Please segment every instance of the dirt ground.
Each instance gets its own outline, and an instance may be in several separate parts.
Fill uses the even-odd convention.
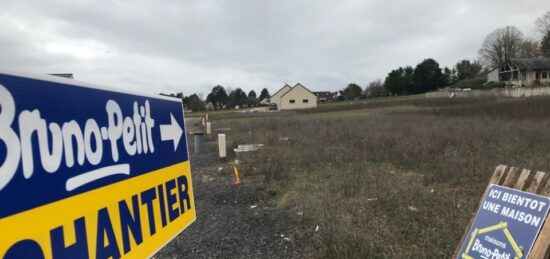
[[[300,246],[290,234],[291,219],[286,213],[276,208],[270,207],[261,202],[261,198],[265,196],[265,187],[260,177],[242,177],[240,189],[233,186],[234,180],[231,168],[227,162],[220,161],[217,155],[217,141],[206,141],[204,154],[194,154],[194,147],[193,136],[188,133],[198,131],[198,120],[191,118],[186,121],[188,142],[197,216],[196,221],[156,254],[153,258],[301,258]]]

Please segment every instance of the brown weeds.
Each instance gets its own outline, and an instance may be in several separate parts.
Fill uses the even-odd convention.
[[[526,99],[502,99],[412,100],[367,106],[352,113],[345,111],[329,113],[301,112],[254,115],[250,118],[215,121],[220,125],[231,128],[232,143],[263,143],[267,148],[244,159],[245,163],[254,165],[259,173],[264,174],[277,203],[282,207],[303,217],[303,224],[296,228],[296,235],[310,246],[309,256],[323,258],[439,258],[450,257],[471,217],[493,170],[499,163],[544,171],[550,170],[550,120],[545,120],[550,113],[550,98],[530,98]],[[416,107],[412,109],[396,110],[386,109],[397,106]],[[288,141],[279,140],[288,136]]]

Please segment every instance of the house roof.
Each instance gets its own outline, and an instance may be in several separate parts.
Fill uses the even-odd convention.
[[[515,58],[511,59],[511,62],[520,69],[538,70],[541,69],[550,69],[550,58]]]
[[[302,87],[303,88],[309,92],[313,95],[315,95],[314,93],[304,86],[302,84],[298,83],[288,91],[281,96],[281,98],[282,98],[290,92],[298,87]]]
[[[284,86],[280,88],[277,92],[274,93],[276,94],[271,95],[271,97],[275,96],[284,89],[288,88],[288,90],[286,90],[283,94],[283,95],[287,93],[285,92],[287,92],[293,88],[290,85],[286,84]]]

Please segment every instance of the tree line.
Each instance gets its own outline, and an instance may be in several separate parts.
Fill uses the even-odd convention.
[[[188,109],[194,111],[203,111],[207,109],[207,105],[211,105],[211,109],[220,109],[240,107],[249,106],[247,107],[259,106],[260,101],[270,96],[269,91],[265,88],[262,89],[258,97],[254,90],[249,91],[247,95],[241,88],[232,89],[224,87],[220,85],[216,85],[212,89],[204,102],[200,95],[194,94],[185,97],[183,93],[169,94],[160,94],[163,95],[182,99],[184,106]]]
[[[491,70],[514,58],[550,57],[550,11],[548,11],[534,22],[539,39],[524,37],[522,32],[516,26],[506,26],[495,30],[486,36],[479,51],[479,60],[471,60],[465,59],[458,62],[451,68],[446,67],[440,68],[438,62],[431,58],[426,59],[414,67],[410,66],[400,67],[389,72],[384,81],[382,90],[381,80],[376,80],[370,83],[364,95],[373,97],[391,95],[402,95],[422,93],[435,90],[446,86],[469,87],[478,87],[487,86],[485,76]]]
[[[353,83],[348,84],[345,88],[337,92],[336,101],[351,100],[364,98],[416,94],[433,91],[441,87],[452,86],[463,88],[494,87],[486,84],[486,75],[490,70],[499,66],[513,58],[550,57],[550,11],[547,11],[544,15],[534,21],[538,37],[537,39],[526,37],[516,26],[506,26],[495,30],[486,36],[480,48],[478,60],[463,59],[459,61],[452,67],[440,67],[439,63],[433,58],[427,58],[415,66],[401,66],[390,71],[384,80],[378,79],[371,82],[367,85],[364,91],[360,85]],[[270,97],[269,92],[266,88],[262,89],[258,97],[254,89],[246,93],[240,88],[226,88],[218,84],[212,88],[205,101],[197,94],[185,96],[181,93],[171,94],[167,96],[181,98],[188,110],[201,111],[206,109],[205,104],[211,104],[213,109],[219,109],[249,106],[257,106],[261,100]]]
[[[347,85],[344,89],[339,92],[339,96],[337,100],[349,100],[396,95],[405,95],[422,93],[434,90],[445,86],[454,84],[459,81],[472,79],[477,77],[483,69],[481,63],[477,61],[463,60],[459,61],[451,68],[445,67],[441,69],[438,62],[432,58],[428,58],[419,63],[415,67],[409,66],[400,67],[389,72],[384,81],[378,79],[371,82],[367,85],[364,92],[359,84],[352,83]]]
[[[212,104],[214,109],[233,108],[237,107],[250,106],[257,106],[261,100],[269,97],[269,92],[266,87],[262,89],[258,97],[254,90],[249,91],[247,95],[241,88],[232,89],[228,87],[227,91],[222,85],[218,85],[213,87],[211,91],[206,98],[206,102]]]

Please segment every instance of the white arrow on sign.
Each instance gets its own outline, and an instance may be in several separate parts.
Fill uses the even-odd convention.
[[[171,124],[160,125],[161,140],[164,141],[168,140],[172,140],[174,144],[174,151],[176,151],[180,141],[183,131],[179,124],[171,113],[170,112],[171,118]]]

